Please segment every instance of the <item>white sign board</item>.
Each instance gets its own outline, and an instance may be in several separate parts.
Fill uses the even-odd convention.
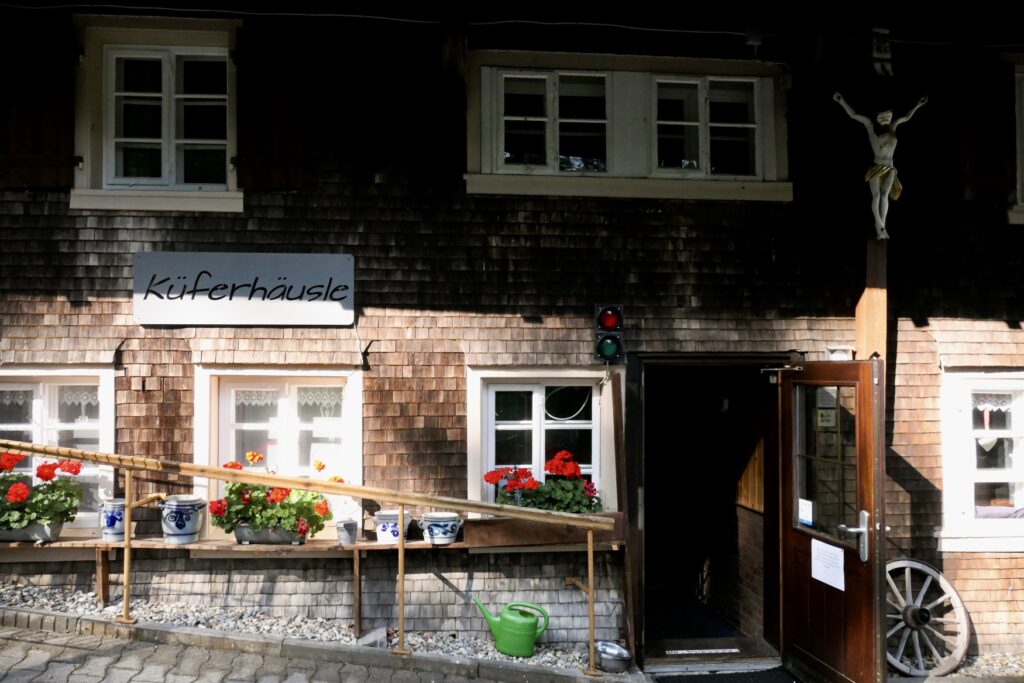
[[[326,326],[344,326],[354,324],[354,259],[352,255],[315,254],[147,252],[135,254],[133,260],[133,311],[135,321],[142,325],[191,325]]]
[[[844,553],[842,549],[812,538],[811,543],[811,574],[812,578],[831,586],[845,592],[844,559]]]
[[[812,501],[800,498],[798,501],[798,521],[802,524],[810,526],[813,526],[813,510],[814,504]]]

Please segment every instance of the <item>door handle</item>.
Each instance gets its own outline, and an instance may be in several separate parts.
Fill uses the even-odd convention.
[[[837,528],[842,535],[854,534],[858,534],[858,545],[859,557],[862,562],[868,562],[868,541],[870,526],[870,514],[864,510],[859,511],[859,526],[854,528],[849,527],[845,524],[840,524]]]

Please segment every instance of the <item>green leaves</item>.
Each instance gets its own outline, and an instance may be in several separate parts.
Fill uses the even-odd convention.
[[[8,489],[20,480],[30,484],[30,479],[23,474],[7,474],[0,477],[0,529],[20,529],[34,523],[51,524],[74,521],[82,494],[81,486],[75,481],[66,477],[59,477],[51,481],[31,486],[28,500],[16,503],[10,502],[6,496]]]
[[[582,479],[568,479],[556,476],[550,476],[534,490],[524,490],[508,491],[504,488],[500,489],[496,499],[497,503],[563,512],[582,513],[592,513],[601,512],[603,507],[599,497],[586,495],[586,482]]]
[[[308,537],[324,529],[325,521],[332,519],[332,514],[326,507],[326,501],[323,495],[315,492],[291,490],[283,500],[274,503],[274,497],[267,499],[272,490],[287,491],[265,485],[238,483],[229,483],[225,489],[226,512],[223,516],[211,515],[213,524],[231,533],[239,523],[247,523],[253,531],[277,527],[296,532],[301,518],[309,524]]]

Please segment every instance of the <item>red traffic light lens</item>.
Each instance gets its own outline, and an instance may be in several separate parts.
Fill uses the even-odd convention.
[[[616,308],[608,307],[601,310],[597,317],[599,329],[606,330],[616,330],[622,328],[622,313]]]

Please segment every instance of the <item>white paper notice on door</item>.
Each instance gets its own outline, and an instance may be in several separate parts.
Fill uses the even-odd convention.
[[[844,553],[842,549],[812,538],[811,543],[811,574],[812,578],[831,586],[841,591],[845,591],[844,566]]]

